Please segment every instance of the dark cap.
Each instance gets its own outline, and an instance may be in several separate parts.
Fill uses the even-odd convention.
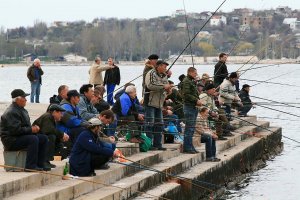
[[[162,60],[158,60],[156,64],[157,67],[162,64],[165,64],[166,66],[170,65],[168,63]]]
[[[216,87],[213,85],[215,84],[209,83],[205,85],[203,89],[205,91],[207,91]]]
[[[151,54],[148,58],[150,60],[156,60],[160,57],[159,56],[155,54]]]
[[[50,112],[55,111],[63,111],[61,112],[67,111],[65,109],[60,106],[56,104],[52,104],[49,108],[49,110]]]
[[[80,96],[80,95],[77,90],[69,90],[67,94],[68,98],[70,98],[76,96]]]
[[[26,93],[21,89],[16,89],[11,92],[11,97],[14,98],[21,96],[21,97],[25,97],[31,95],[27,93]]]
[[[252,87],[250,85],[246,84],[245,83],[242,87],[242,89],[249,87]]]
[[[238,78],[238,76],[236,72],[232,72],[229,76],[229,78]]]

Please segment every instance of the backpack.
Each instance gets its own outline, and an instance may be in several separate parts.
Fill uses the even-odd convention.
[[[139,147],[141,152],[147,152],[152,146],[152,140],[148,137],[147,137],[145,133],[141,133],[139,136],[135,136],[138,137],[141,141],[141,143],[139,143]],[[131,134],[129,133],[127,133],[125,137],[127,142],[128,141],[131,139]]]

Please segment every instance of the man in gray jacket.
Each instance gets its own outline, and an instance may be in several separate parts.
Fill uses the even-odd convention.
[[[169,89],[172,86],[168,82],[168,78],[166,73],[167,69],[168,63],[160,60],[156,64],[155,68],[150,71],[146,74],[145,81],[144,105],[145,107],[145,120],[146,124],[145,129],[147,136],[153,139],[153,150],[167,150],[162,147],[162,138],[163,124],[162,109],[165,98],[166,97],[165,90]]]
[[[219,102],[220,104],[225,106],[226,117],[227,115],[228,120],[231,120],[231,104],[234,103],[239,104],[237,105],[242,106],[241,100],[240,99],[236,90],[235,83],[238,79],[238,76],[236,72],[232,72],[229,76],[228,79],[224,79],[224,80],[220,86]]]
[[[82,85],[79,92],[81,93],[80,100],[78,106],[79,110],[79,114],[82,118],[83,119],[87,121],[92,118],[97,117],[99,117],[99,113],[92,103],[91,102],[91,101],[94,96],[93,84],[85,84],[83,85]]]

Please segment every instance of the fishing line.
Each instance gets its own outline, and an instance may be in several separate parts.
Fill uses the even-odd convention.
[[[183,4],[185,15],[186,26],[188,38],[189,42],[191,40],[190,35],[189,27],[188,23],[187,14],[185,6],[185,2],[186,1],[182,0],[183,2]],[[193,66],[194,68],[194,60],[193,56],[192,43],[188,46],[190,46],[190,49],[192,61]]]

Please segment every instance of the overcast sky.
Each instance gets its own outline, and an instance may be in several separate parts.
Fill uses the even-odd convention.
[[[106,18],[112,17],[121,18],[147,18],[171,15],[176,9],[183,9],[183,0],[0,0],[1,5],[0,18],[0,26],[7,28],[12,28],[22,26],[32,26],[35,20],[45,21],[49,24],[54,21],[73,21],[80,20],[91,21],[95,18],[105,17]],[[288,6],[294,9],[300,9],[300,0],[249,0],[245,1],[241,0],[227,0],[225,4],[221,7],[221,11],[231,11],[235,8],[251,8],[259,10],[273,8],[280,6]],[[214,11],[224,0],[185,0],[186,11],[189,12]]]

